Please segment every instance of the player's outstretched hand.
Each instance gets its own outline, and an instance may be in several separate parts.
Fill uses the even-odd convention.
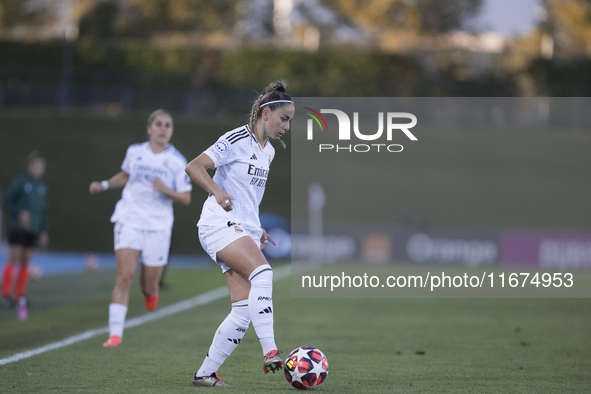
[[[32,219],[30,212],[25,210],[20,210],[18,214],[20,226],[25,230],[29,230],[31,229]]]
[[[267,246],[269,241],[275,246],[276,246],[276,244],[274,240],[269,236],[265,229],[261,227],[262,231],[263,229],[263,234],[261,237],[261,244],[260,249],[262,250]]]
[[[89,187],[89,190],[91,194],[96,194],[101,192],[102,190],[103,192],[103,187],[102,187],[100,182],[95,182],[97,181],[93,182],[92,182]]]
[[[39,234],[39,246],[44,249],[48,247],[49,243],[49,237],[47,232],[45,231],[44,231]]]

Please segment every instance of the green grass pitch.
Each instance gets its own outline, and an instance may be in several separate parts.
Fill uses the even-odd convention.
[[[591,385],[591,338],[591,301],[587,299],[291,299],[290,278],[275,282],[274,298],[276,341],[285,354],[298,346],[307,345],[318,347],[326,354],[330,367],[327,381],[316,390],[322,393],[576,393],[589,392]],[[204,358],[216,328],[229,311],[229,298],[220,300],[126,330],[123,343],[119,348],[106,349],[101,346],[107,335],[100,335],[73,345],[0,366],[0,393],[22,392],[173,393],[209,391],[191,386],[192,375]],[[27,322],[15,321],[14,311],[0,311],[0,359],[107,324],[107,306],[114,279],[114,270],[42,278],[30,284],[29,294],[34,304]],[[245,393],[294,393],[281,374],[265,375],[262,370],[262,351],[251,326],[240,346],[218,372],[232,387],[227,391]],[[166,286],[161,292],[161,308],[225,285],[218,267],[191,270],[171,269],[166,274]],[[137,284],[132,290],[128,318],[146,314]]]

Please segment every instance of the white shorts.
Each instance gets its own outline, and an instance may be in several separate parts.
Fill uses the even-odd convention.
[[[171,236],[171,229],[165,230],[146,230],[137,228],[117,222],[114,227],[114,250],[125,249],[131,249],[140,251],[139,262],[147,266],[156,267],[167,265]]]
[[[199,239],[202,246],[206,252],[222,269],[224,273],[231,269],[231,268],[221,261],[217,259],[217,253],[233,242],[242,237],[246,236],[250,236],[258,247],[260,247],[260,240],[262,236],[262,229],[258,232],[248,231],[239,225],[231,223],[215,226],[199,226]]]

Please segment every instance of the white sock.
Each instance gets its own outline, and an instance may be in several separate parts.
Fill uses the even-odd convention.
[[[273,271],[269,265],[263,265],[256,268],[251,274],[249,278],[251,287],[248,299],[251,319],[257,335],[263,349],[264,354],[272,350],[277,349],[274,339],[272,291],[273,283]]]
[[[225,360],[239,344],[245,334],[250,322],[250,315],[247,299],[232,303],[232,311],[221,324],[217,330],[207,355],[196,375],[199,377],[208,376],[217,371],[221,365]]]
[[[125,320],[128,307],[122,304],[116,303],[111,303],[109,306],[109,336],[117,335],[122,339],[123,335]]]

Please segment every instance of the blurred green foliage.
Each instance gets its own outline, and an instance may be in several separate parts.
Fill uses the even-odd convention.
[[[18,25],[38,25],[51,18],[47,8],[30,6],[26,7],[25,8],[23,0],[2,0],[0,3],[0,28],[11,27]]]
[[[420,33],[435,34],[444,33],[454,29],[460,29],[467,18],[475,15],[481,8],[483,0],[416,0],[412,1],[400,0],[323,0],[326,4],[340,15],[348,19],[355,25],[372,31],[396,28],[403,28]]]
[[[129,0],[124,3],[118,1],[109,0],[97,2],[82,15],[80,22],[80,36],[85,37],[145,37],[150,36],[156,32],[177,32],[212,31],[231,27],[235,21],[234,17],[237,0],[222,0],[212,1],[190,0]]]
[[[591,95],[591,59],[587,58],[580,58],[556,60],[552,60],[541,58],[535,58],[529,64],[525,71],[536,83],[538,94],[542,96],[557,97],[587,97]]]
[[[516,90],[513,76],[500,73],[485,78],[477,77],[470,79],[448,70],[440,70],[439,74],[428,73],[415,55],[390,54],[371,50],[363,51],[352,48],[343,48],[314,52],[291,50],[241,48],[225,51],[208,49],[182,48],[165,49],[147,46],[141,41],[132,39],[113,41],[90,38],[82,38],[71,44],[45,43],[0,42],[0,63],[6,67],[29,65],[54,67],[53,77],[57,83],[60,78],[59,68],[64,61],[64,45],[73,45],[73,64],[75,77],[83,71],[85,81],[105,81],[111,83],[122,83],[129,87],[171,86],[218,89],[226,91],[241,91],[258,86],[266,86],[270,80],[287,77],[291,94],[302,96],[463,96],[515,96]],[[4,74],[8,77],[18,77],[19,67],[14,67],[10,72]],[[39,78],[39,74],[27,78]]]
[[[246,49],[229,52],[222,57],[219,72],[226,86],[241,89],[251,87],[254,81],[256,87],[270,78],[288,77],[290,81],[290,93],[297,95],[354,96],[369,96],[392,95],[400,96],[421,95],[421,83],[428,77],[415,57],[371,52],[361,52],[349,50],[334,50],[317,53],[270,50],[254,50]]]
[[[41,65],[52,66],[61,65],[63,57],[62,52],[63,44],[57,42],[41,43],[43,42],[29,43],[23,43],[15,41],[0,41],[0,65]]]

